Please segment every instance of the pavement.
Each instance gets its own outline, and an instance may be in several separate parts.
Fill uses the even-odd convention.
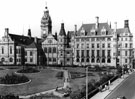
[[[130,74],[126,74],[120,78],[119,78],[110,84],[109,89],[101,92],[99,92],[95,95],[92,97],[90,98],[93,99],[105,99],[114,89],[122,84],[122,82],[124,82],[129,75],[133,73],[128,73]]]

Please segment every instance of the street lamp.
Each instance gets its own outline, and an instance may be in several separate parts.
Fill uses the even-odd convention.
[[[88,65],[86,68],[86,99],[88,99]]]

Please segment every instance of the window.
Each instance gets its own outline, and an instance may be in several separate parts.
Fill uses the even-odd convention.
[[[9,61],[12,62],[13,62],[13,58],[10,58]]]
[[[95,38],[91,38],[91,41],[95,41]]]
[[[92,57],[91,62],[94,63],[95,61],[94,57],[93,59]]]
[[[10,54],[12,54],[12,46],[10,46]]]
[[[101,38],[102,41],[105,41],[105,38]]]
[[[79,58],[77,58],[76,61],[79,62]]]
[[[89,57],[89,50],[87,50],[86,56]]]
[[[79,48],[79,44],[76,44],[76,48]]]
[[[125,42],[125,48],[129,47],[128,46],[127,42],[126,44]]]
[[[56,62],[56,58],[53,58],[53,62]]]
[[[125,63],[127,63],[127,59],[125,59]]]
[[[89,58],[88,59],[87,57],[86,62],[89,62]]]
[[[123,41],[123,38],[121,38],[121,41]]]
[[[110,57],[111,55],[111,50],[109,50],[107,51],[108,55],[106,56]]]
[[[97,38],[97,41],[100,41],[100,38]]]
[[[102,57],[105,57],[105,50],[102,50]]]
[[[34,55],[33,54],[32,50],[31,52],[30,50],[30,56]]]
[[[81,44],[81,48],[84,48],[84,44]]]
[[[79,57],[79,50],[76,51],[76,56]]]
[[[87,44],[87,48],[89,48],[89,44]]]
[[[103,58],[102,61],[102,63],[105,63],[105,58]]]
[[[98,57],[96,61],[98,63],[100,63],[100,59]]]
[[[132,37],[130,37],[130,41],[132,41]]]
[[[46,54],[47,52],[47,48],[45,46],[44,51]]]
[[[111,41],[111,38],[107,38],[107,41]]]
[[[4,47],[2,45],[2,54],[4,54]]]
[[[33,62],[33,58],[30,58],[30,62]]]
[[[51,47],[48,48],[48,53],[51,53]]]
[[[97,48],[99,48],[99,42],[97,45]]]
[[[102,48],[105,48],[105,44],[102,44]]]
[[[94,44],[92,44],[92,48],[94,48]]]
[[[4,62],[5,60],[5,58],[1,58],[1,61]]]
[[[130,48],[132,48],[132,43],[130,43]]]
[[[110,48],[110,43],[108,43],[108,48]]]
[[[127,38],[125,38],[125,41],[127,41]]]
[[[100,50],[97,50],[97,57],[101,56],[100,55]]]
[[[94,50],[92,50],[91,53],[92,57],[94,57]]]
[[[127,51],[125,51],[125,56],[127,56]]]
[[[56,47],[53,47],[53,53],[56,53]]]
[[[50,57],[49,59],[50,63],[52,60]]]
[[[111,63],[111,59],[109,57],[107,60],[107,63]]]
[[[81,57],[84,57],[84,50],[82,50],[81,53]]]
[[[70,61],[69,57],[68,59],[67,57],[67,61]]]
[[[81,62],[84,62],[84,58],[83,59],[82,57]]]

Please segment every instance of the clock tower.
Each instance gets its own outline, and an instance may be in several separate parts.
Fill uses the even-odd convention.
[[[42,39],[46,38],[47,35],[51,33],[52,33],[52,21],[50,16],[49,13],[48,7],[46,5],[45,10],[43,16],[41,19],[41,27],[40,25],[41,29],[41,38],[44,38]]]

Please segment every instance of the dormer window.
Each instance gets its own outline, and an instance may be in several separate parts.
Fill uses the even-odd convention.
[[[106,30],[104,26],[101,31],[101,35],[106,35]]]
[[[94,28],[90,31],[91,33],[91,35],[95,35],[95,29]]]
[[[83,27],[82,26],[81,32],[81,36],[85,36],[85,31]]]

